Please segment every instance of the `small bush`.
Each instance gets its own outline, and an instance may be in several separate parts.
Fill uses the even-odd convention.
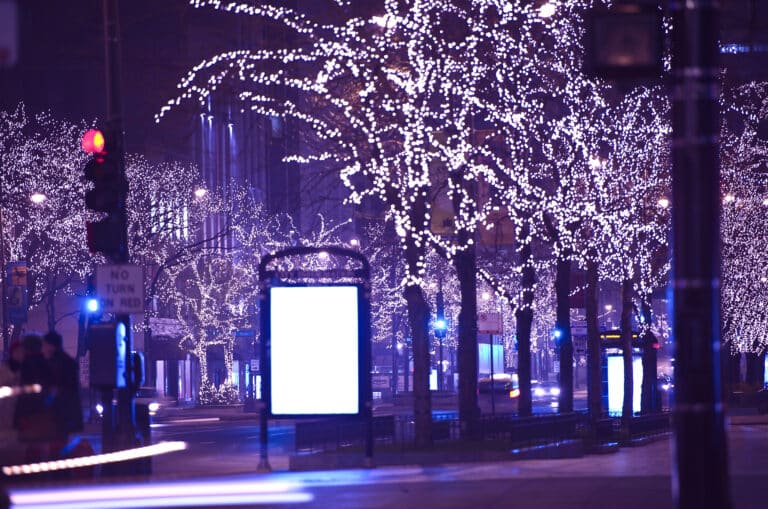
[[[199,393],[199,400],[200,404],[205,406],[210,405],[230,405],[240,403],[239,391],[230,383],[226,382],[217,387],[212,382],[202,383]]]

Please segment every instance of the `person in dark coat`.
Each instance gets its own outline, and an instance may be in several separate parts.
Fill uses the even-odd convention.
[[[20,369],[19,385],[26,390],[18,397],[14,415],[14,426],[18,433],[18,439],[25,447],[26,451],[25,456],[27,461],[38,461],[47,459],[48,444],[54,435],[53,414],[48,401],[46,393],[50,383],[50,376],[48,364],[42,353],[42,338],[36,334],[28,334],[23,337],[22,346],[24,354]]]
[[[47,392],[47,397],[54,416],[55,428],[55,442],[54,447],[63,447],[67,444],[70,434],[82,431],[83,427],[83,420],[80,396],[79,367],[78,363],[62,349],[62,336],[55,331],[50,331],[43,338],[42,352],[47,361],[49,376],[49,386]]]

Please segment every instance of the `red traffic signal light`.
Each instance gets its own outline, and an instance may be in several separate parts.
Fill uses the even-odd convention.
[[[85,192],[85,205],[93,211],[108,214],[103,220],[87,223],[87,246],[92,253],[100,252],[110,257],[117,258],[125,258],[127,251],[125,209],[128,187],[122,168],[118,150],[115,150],[114,141],[104,136],[101,131],[93,129],[85,133],[82,140],[82,149],[93,155],[84,168],[84,179],[93,183],[93,188]]]
[[[97,129],[90,129],[84,133],[81,143],[83,150],[87,153],[100,153],[104,151],[105,145],[105,138],[102,132]]]

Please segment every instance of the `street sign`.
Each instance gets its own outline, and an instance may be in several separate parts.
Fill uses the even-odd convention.
[[[391,375],[387,374],[372,374],[372,386],[373,390],[386,390],[391,388]]]
[[[179,319],[169,318],[153,317],[149,319],[149,326],[152,332],[152,336],[155,338],[162,336],[173,338],[183,336],[183,328]]]
[[[25,261],[18,262],[9,262],[6,267],[6,274],[9,285],[7,287],[7,300],[8,318],[11,323],[15,325],[20,325],[27,322],[28,316],[27,273],[27,266]]]
[[[123,264],[125,265],[106,265],[98,266],[96,272],[96,292],[101,302],[103,311],[108,313],[131,314],[139,314],[144,312],[143,270],[141,266]]]
[[[502,320],[501,313],[497,312],[482,312],[477,314],[477,325],[479,334],[502,334]]]

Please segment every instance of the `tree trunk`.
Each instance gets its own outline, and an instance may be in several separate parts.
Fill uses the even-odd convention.
[[[207,360],[207,349],[204,343],[199,343],[194,352],[198,358],[200,365],[201,385],[208,383],[209,379],[208,367]]]
[[[479,426],[480,410],[478,406],[477,386],[478,374],[477,315],[476,284],[476,254],[474,245],[470,244],[466,249],[455,256],[454,262],[460,287],[461,299],[461,308],[459,316],[458,343],[459,397],[458,396],[460,428],[462,438],[476,438]]]
[[[51,331],[55,330],[56,326],[55,311],[55,291],[50,291],[46,298],[46,302],[47,320],[48,330]],[[49,282],[49,288],[52,288],[52,283]]]
[[[556,298],[556,326],[559,336],[556,340],[558,346],[560,375],[559,376],[560,384],[559,409],[560,413],[568,413],[573,411],[573,347],[570,323],[570,286],[571,260],[567,259],[557,259],[555,284]]]
[[[654,412],[660,409],[659,401],[657,391],[657,352],[658,344],[655,337],[651,332],[651,323],[652,317],[651,308],[650,295],[641,296],[641,315],[643,318],[643,324],[640,337],[640,343],[643,347],[642,361],[643,373],[641,392],[641,413],[645,414]]]
[[[419,285],[422,277],[426,249],[422,239],[417,232],[411,231],[403,241],[406,281],[404,295],[408,309],[408,318],[411,331],[413,362],[413,375],[412,379],[414,403],[415,435],[415,447],[420,448],[430,447],[432,442],[431,431],[432,426],[431,403],[431,394],[429,390],[430,348],[428,325],[430,317],[430,310],[422,289]],[[428,206],[426,189],[414,193],[415,198],[409,212],[410,225],[422,225],[428,217]]]
[[[414,412],[415,426],[415,447],[420,448],[428,448],[431,444],[431,426],[432,422],[431,409],[431,397],[429,389],[429,370],[430,366],[428,325],[429,319],[429,308],[421,288],[415,285],[408,285],[403,293],[407,302],[409,319],[412,337],[413,361],[414,366],[413,377]]]
[[[741,354],[732,352],[729,346],[727,346],[728,350],[727,355],[723,355],[726,359],[724,363],[726,366],[724,378],[724,382],[727,387],[727,391],[732,391],[733,387],[741,383]]]
[[[532,406],[531,383],[532,374],[531,367],[531,333],[533,317],[533,308],[535,277],[535,270],[533,264],[532,253],[530,242],[525,242],[520,251],[520,264],[522,268],[521,286],[522,290],[522,303],[516,314],[516,320],[518,348],[518,372],[520,395],[519,399],[518,412],[521,416],[532,416]],[[527,239],[527,230],[522,237]]]
[[[757,389],[761,389],[764,385],[765,369],[765,354],[759,354],[750,352],[745,355],[746,359],[746,383]]]
[[[585,306],[587,333],[587,377],[588,399],[587,403],[590,422],[595,424],[602,416],[602,396],[601,364],[602,354],[600,340],[598,317],[598,265],[596,261],[589,261],[587,266],[585,296]]]
[[[78,325],[76,357],[79,358],[84,357],[88,350],[87,337],[87,326],[88,314],[86,311],[84,306],[81,306],[78,315]]]
[[[622,411],[622,427],[628,427],[633,415],[633,379],[632,331],[631,321],[632,313],[632,283],[628,278],[622,282],[622,297],[621,322],[620,326],[621,330],[621,338],[624,372],[624,389]]]
[[[392,352],[392,373],[391,388],[392,396],[395,397],[398,391],[398,380],[399,382],[398,364],[399,356],[397,336],[398,326],[398,315],[392,313],[392,318],[391,322],[392,326],[391,330],[392,336],[391,348]]]

